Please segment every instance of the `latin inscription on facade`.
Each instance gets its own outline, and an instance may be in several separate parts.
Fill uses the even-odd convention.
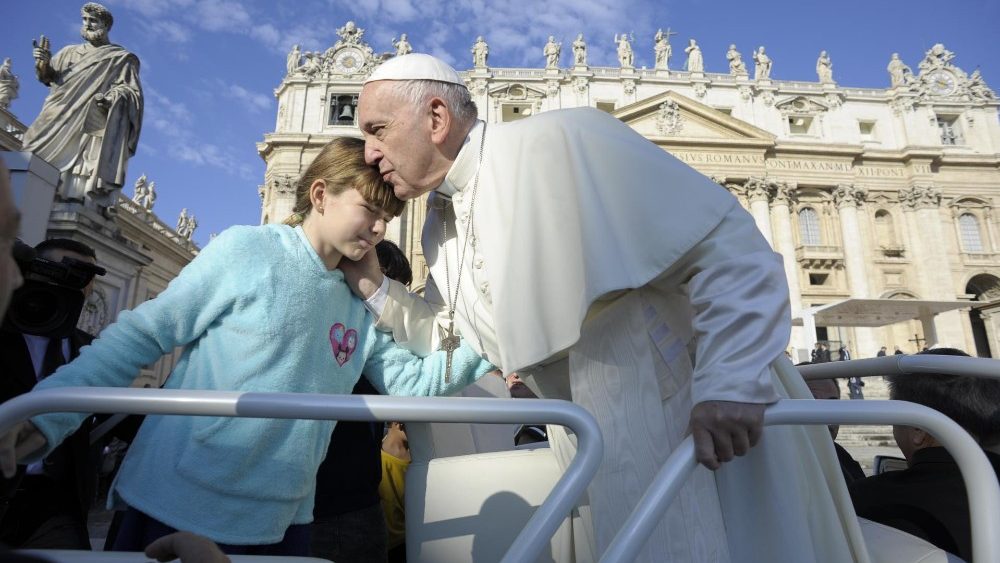
[[[701,164],[751,165],[754,166],[764,166],[765,160],[762,155],[727,153],[708,153],[679,151],[671,153],[676,157],[683,162],[694,165]]]
[[[668,151],[680,160],[693,166],[709,165],[746,166],[761,167],[776,171],[793,171],[849,173],[866,178],[893,178],[904,179],[909,176],[907,169],[896,167],[868,166],[854,166],[851,162],[798,159],[765,159],[763,155],[755,154],[678,151]],[[915,165],[911,167],[912,173],[923,174],[931,174],[931,167],[924,165]]]

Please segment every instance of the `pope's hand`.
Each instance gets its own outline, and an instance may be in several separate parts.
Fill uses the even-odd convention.
[[[145,556],[163,562],[180,558],[181,563],[227,563],[231,561],[212,540],[189,532],[176,532],[160,538],[150,544],[145,549]]]
[[[363,258],[357,261],[342,259],[338,267],[343,271],[346,281],[354,293],[363,299],[369,299],[379,288],[383,281],[384,275],[380,267],[376,253],[373,249],[365,254]]]
[[[30,454],[44,447],[47,443],[44,436],[29,420],[20,423],[5,435],[0,438],[0,470],[6,478],[15,477],[17,461]]]
[[[723,463],[730,461],[736,456],[745,455],[758,441],[762,435],[764,413],[768,405],[723,401],[705,401],[697,404],[692,409],[689,428],[694,441],[696,460],[711,470],[717,470]]]

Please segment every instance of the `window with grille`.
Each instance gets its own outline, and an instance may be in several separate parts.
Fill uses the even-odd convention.
[[[959,218],[959,225],[962,241],[962,249],[968,252],[983,252],[983,248],[978,219],[972,213],[964,213]]]
[[[820,225],[817,212],[812,208],[807,207],[800,210],[798,214],[799,220],[800,237],[803,245],[808,246],[817,246],[821,245]]]

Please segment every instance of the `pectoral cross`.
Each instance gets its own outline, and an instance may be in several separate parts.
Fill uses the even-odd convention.
[[[453,319],[449,319],[449,325],[444,337],[442,338],[438,349],[446,352],[446,360],[445,383],[449,383],[452,369],[453,352],[458,349],[460,342],[460,338],[454,332],[454,324]]]

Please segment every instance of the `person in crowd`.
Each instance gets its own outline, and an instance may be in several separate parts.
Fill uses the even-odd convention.
[[[888,472],[851,483],[849,488],[858,516],[888,525],[924,539],[938,547],[971,562],[972,558],[969,506],[965,485],[957,464],[952,457],[930,433],[915,427],[895,425],[892,433],[909,466],[906,470]],[[938,411],[955,421],[985,448],[985,454],[995,470],[1000,474],[1000,456],[989,450],[1000,444],[1000,380],[941,374],[900,374],[888,376],[890,399],[917,403]],[[936,348],[921,354],[968,356],[964,351],[950,348]]]
[[[895,347],[894,345],[894,355],[903,355],[904,353],[904,351],[903,353],[897,344]]]
[[[0,541],[11,547],[90,550],[91,546],[87,529],[87,515],[96,492],[99,447],[91,444],[90,435],[96,424],[96,417],[88,417],[76,432],[42,461],[19,469],[14,478],[2,480],[2,504],[5,508],[0,521]],[[24,332],[15,325],[0,327],[0,403],[28,392],[41,380],[52,374],[57,368],[79,355],[81,347],[89,345],[95,337],[77,328],[74,321],[67,334],[54,334],[47,326],[28,327],[29,332]],[[34,249],[36,258],[62,264],[64,259],[96,267],[96,252],[90,246],[75,240],[56,238],[42,241]],[[94,279],[79,291],[81,302],[92,292]],[[68,316],[74,314],[66,303],[64,314]]]
[[[849,350],[846,346],[841,346],[838,352],[838,361],[850,361],[851,357]]]
[[[405,563],[406,557],[405,513],[405,475],[411,460],[405,425],[400,422],[390,422],[381,446],[381,456],[382,474],[378,490],[388,532],[388,563]]]
[[[849,399],[854,400],[864,400],[864,395],[863,390],[865,383],[861,377],[853,376],[848,378]]]
[[[887,355],[886,352],[886,347],[882,346],[878,352],[877,351],[876,357],[884,357]]]
[[[36,385],[35,390],[67,386],[126,386],[140,367],[181,345],[185,350],[164,386],[169,389],[208,389],[263,392],[348,393],[363,372],[380,393],[400,395],[439,395],[451,393],[495,368],[463,342],[422,359],[395,345],[390,335],[375,330],[370,313],[353,297],[337,265],[362,258],[384,237],[386,224],[404,205],[364,159],[362,141],[341,136],[326,145],[307,168],[296,188],[296,206],[288,224],[230,228],[211,241],[159,296],[125,312],[76,358]],[[114,547],[126,551],[142,550],[154,540],[177,531],[192,531],[215,541],[227,554],[308,555],[316,471],[325,454],[335,422],[329,421],[202,417],[148,416],[121,466],[112,494],[129,506]],[[16,460],[32,463],[44,457],[78,427],[85,415],[60,413],[36,416],[0,438],[0,468],[6,476],[14,475]],[[446,362],[451,370],[451,379],[445,377]]]
[[[335,426],[327,454],[317,473],[316,495],[311,544],[312,556],[342,563],[374,563],[387,560],[386,522],[380,501],[379,486],[382,474],[380,448],[383,424],[364,421],[341,421]],[[389,240],[383,240],[375,247],[379,262],[386,276],[408,286],[412,280],[412,271],[408,260],[400,248]],[[363,376],[354,387],[352,395],[378,394],[377,390]]]
[[[830,424],[828,427],[833,440],[838,459],[845,481],[849,484],[854,481],[865,477],[864,471],[860,465],[836,440],[839,433],[839,424]],[[814,398],[818,400],[839,400],[841,393],[838,381],[833,378],[829,379],[807,380],[807,385]],[[796,365],[808,365],[808,362]]]
[[[850,531],[809,524],[838,511],[834,497],[810,496],[813,506],[792,496],[813,486],[789,486],[788,476],[750,470],[781,451],[805,460],[826,436],[812,430],[761,426],[765,407],[783,395],[808,396],[808,390],[783,356],[790,329],[788,292],[781,261],[731,194],[609,115],[589,108],[545,112],[514,123],[490,124],[481,121],[464,81],[452,67],[428,54],[411,54],[386,60],[366,79],[358,103],[359,126],[366,140],[366,156],[404,200],[430,193],[422,240],[431,276],[424,296],[412,295],[380,274],[373,260],[362,261],[348,279],[397,341],[421,354],[451,344],[459,334],[508,374],[516,372],[543,397],[571,399],[597,416],[606,444],[603,466],[588,490],[596,552],[604,550],[660,466],[690,429],[699,463],[720,473],[698,472],[689,480],[644,548],[640,560],[730,558],[730,537],[742,557],[763,559],[778,554],[790,561],[820,556],[839,561],[850,558]],[[808,461],[793,478],[822,483],[837,467]],[[757,518],[739,518],[737,514],[784,507]],[[744,455],[732,470],[722,465]],[[748,475],[770,475],[749,483]]]

